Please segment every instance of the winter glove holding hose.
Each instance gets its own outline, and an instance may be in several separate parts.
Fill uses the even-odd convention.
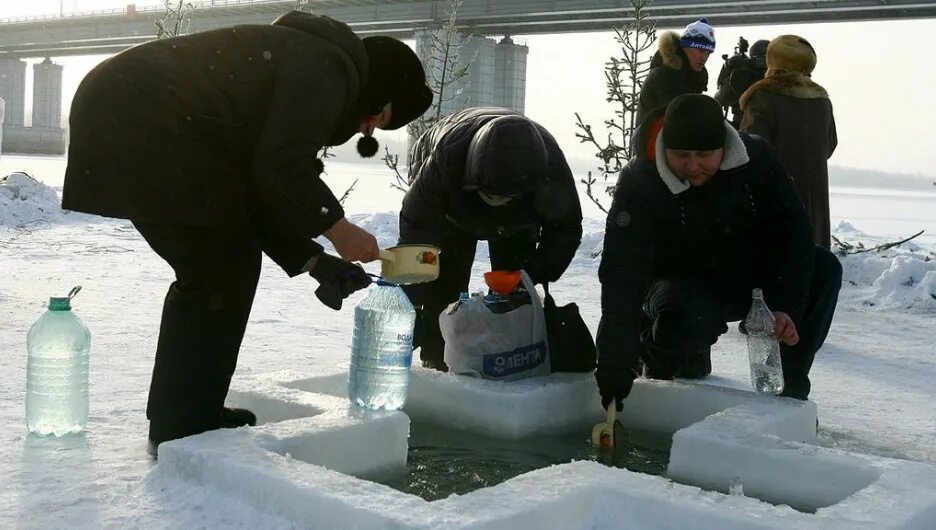
[[[601,398],[602,407],[607,409],[613,400],[617,411],[622,411],[622,402],[629,394],[633,385],[634,376],[633,372],[627,370],[621,371],[603,369],[599,366],[595,374]]]
[[[371,284],[371,278],[360,266],[331,255],[322,253],[308,273],[320,283],[315,292],[316,297],[326,306],[335,310],[340,310],[342,306],[342,301],[355,291],[365,288]]]

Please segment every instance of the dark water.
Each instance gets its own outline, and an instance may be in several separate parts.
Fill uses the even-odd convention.
[[[670,435],[650,432],[628,431],[613,451],[595,449],[590,442],[590,432],[579,432],[517,440],[501,440],[429,425],[412,424],[409,442],[408,474],[381,482],[400,491],[419,496],[429,501],[443,499],[452,494],[464,494],[477,489],[493,486],[524,473],[552,465],[566,463],[575,460],[589,460],[646,474],[663,475],[668,464],[672,440]]]

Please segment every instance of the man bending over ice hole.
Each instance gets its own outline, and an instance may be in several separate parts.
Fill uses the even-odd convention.
[[[501,108],[470,108],[442,119],[420,137],[412,149],[409,172],[412,185],[405,196],[400,214],[400,243],[433,244],[441,247],[439,279],[428,283],[403,287],[418,311],[413,347],[419,346],[423,366],[448,371],[443,359],[444,343],[439,326],[439,314],[463,292],[467,290],[477,242],[488,240],[492,269],[525,269],[535,283],[556,282],[569,265],[580,243],[582,214],[573,176],[560,148],[545,128],[513,111]]]

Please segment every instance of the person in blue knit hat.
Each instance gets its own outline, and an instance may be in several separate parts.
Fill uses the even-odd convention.
[[[716,43],[714,29],[704,17],[687,25],[681,34],[674,31],[663,32],[658,38],[658,50],[651,60],[649,73],[645,80],[639,97],[635,123],[639,124],[656,109],[664,108],[677,96],[690,93],[701,94],[707,90],[708,75],[705,65],[710,55],[714,52]]]

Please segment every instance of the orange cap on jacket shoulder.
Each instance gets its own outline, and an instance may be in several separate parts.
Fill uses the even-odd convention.
[[[661,132],[663,127],[665,115],[661,113],[659,117],[651,124],[648,133],[645,143],[645,153],[649,161],[654,161],[656,152],[656,141],[658,136]]]

